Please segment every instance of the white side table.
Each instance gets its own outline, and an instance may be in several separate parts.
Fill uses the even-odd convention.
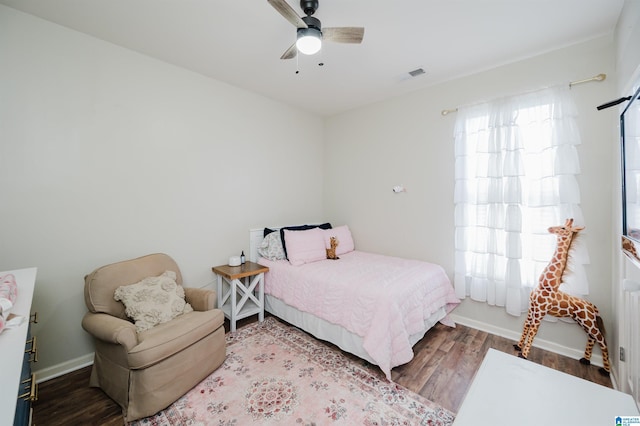
[[[222,310],[227,318],[230,320],[230,328],[231,332],[236,331],[236,322],[240,319],[257,314],[259,322],[264,321],[264,274],[270,268],[248,261],[244,265],[234,267],[226,265],[217,266],[212,268],[213,272],[217,275],[217,292],[218,308]]]

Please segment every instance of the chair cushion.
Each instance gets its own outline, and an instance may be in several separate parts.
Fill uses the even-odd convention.
[[[114,293],[114,299],[124,303],[126,315],[135,321],[135,325],[138,332],[149,329],[159,324],[172,320],[178,316],[193,310],[190,304],[185,302],[185,296],[184,289],[176,283],[176,273],[172,271],[166,271],[158,277],[147,277],[137,283],[118,287]]]
[[[212,333],[224,324],[224,314],[219,308],[207,311],[193,311],[182,315],[170,321],[158,325],[145,331],[138,333],[139,344],[130,350],[128,356],[128,361],[130,369],[143,369],[175,354]],[[224,340],[220,343],[224,345]]]

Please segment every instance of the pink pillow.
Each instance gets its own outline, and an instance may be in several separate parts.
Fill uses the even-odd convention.
[[[291,264],[297,266],[308,263],[326,259],[326,253],[323,229],[318,228],[299,231],[284,230],[285,243],[287,248],[287,256]]]
[[[330,238],[335,237],[339,241],[338,245],[336,249],[336,255],[341,255],[353,251],[355,248],[354,242],[350,231],[347,225],[343,225],[335,228],[323,230],[325,244],[325,248],[330,248]]]

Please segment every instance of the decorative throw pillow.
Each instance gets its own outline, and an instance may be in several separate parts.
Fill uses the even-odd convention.
[[[350,230],[347,225],[344,225],[329,229],[323,231],[324,235],[325,245],[326,249],[331,249],[330,240],[331,237],[335,237],[339,242],[334,253],[338,255],[344,254],[353,251],[355,248],[354,242]]]
[[[331,224],[328,222],[323,224],[311,225],[303,225],[289,226],[283,227],[279,230],[283,247],[284,253],[286,258],[289,259],[288,254],[287,242],[285,239],[284,232],[285,230],[298,231],[313,229],[313,228],[330,229],[332,228]]]
[[[323,230],[319,228],[311,228],[313,229],[296,231],[288,230],[283,231],[288,249],[288,259],[291,264],[295,266],[326,259],[326,253]]]
[[[262,257],[272,261],[286,259],[279,231],[278,232],[273,232],[266,235],[258,249],[258,254]]]
[[[155,277],[148,277],[135,284],[121,286],[117,288],[114,294],[114,299],[122,302],[125,306],[125,312],[127,316],[135,321],[135,325],[138,332],[150,329],[156,325],[169,321],[182,314],[193,311],[192,306],[185,301],[184,288],[176,283],[176,273],[172,271],[165,271],[162,275]]]

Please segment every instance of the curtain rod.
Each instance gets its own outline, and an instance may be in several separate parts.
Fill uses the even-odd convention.
[[[593,81],[602,81],[606,79],[606,74],[602,73],[592,77],[580,80],[569,82],[569,87]],[[441,111],[441,116],[445,116],[451,113],[457,112],[459,108],[456,108],[452,109],[445,109]]]

